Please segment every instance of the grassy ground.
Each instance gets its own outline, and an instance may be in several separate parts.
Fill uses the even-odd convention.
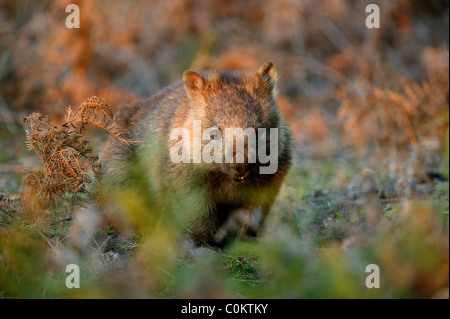
[[[405,184],[398,183],[398,177],[386,174],[382,166],[369,170],[354,159],[342,158],[313,160],[299,157],[281,190],[263,233],[257,240],[235,240],[223,250],[198,248],[186,254],[175,238],[143,225],[136,227],[131,233],[123,234],[112,224],[104,224],[95,230],[85,226],[90,223],[96,224],[96,219],[89,215],[73,220],[74,209],[69,194],[36,216],[31,212],[19,214],[12,211],[0,214],[2,266],[1,284],[3,297],[182,297],[291,298],[379,298],[448,297],[448,215],[449,185],[447,181],[429,180],[420,184],[410,181]],[[81,268],[82,288],[76,292],[65,288],[65,265],[76,262]],[[380,267],[381,289],[368,289],[365,285],[368,264],[376,264]],[[86,227],[80,232],[75,231],[79,240],[86,236],[94,235],[94,240],[85,245],[75,245],[70,236],[79,225]],[[10,185],[21,178],[17,173]],[[147,208],[129,206],[130,210]]]

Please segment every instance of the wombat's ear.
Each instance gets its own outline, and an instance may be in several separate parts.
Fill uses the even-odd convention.
[[[201,92],[205,85],[205,80],[202,76],[195,72],[191,71],[186,71],[183,73],[183,77],[185,88],[187,92],[191,97],[191,98],[198,97],[201,93]]]
[[[270,62],[267,62],[259,69],[257,73],[263,83],[267,85],[271,91],[273,95],[277,95],[276,86],[278,76],[273,63],[269,61]]]

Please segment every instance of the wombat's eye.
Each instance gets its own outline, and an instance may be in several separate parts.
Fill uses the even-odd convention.
[[[214,128],[216,129],[211,130],[211,138],[214,140],[216,140],[220,138],[221,134],[220,130],[218,128]]]

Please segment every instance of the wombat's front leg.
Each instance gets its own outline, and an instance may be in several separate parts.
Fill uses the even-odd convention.
[[[255,237],[262,224],[264,215],[260,209],[251,207],[252,208],[240,208],[232,210],[214,235],[213,239],[215,244],[219,246],[223,246],[229,239],[237,237],[242,238],[251,237]]]

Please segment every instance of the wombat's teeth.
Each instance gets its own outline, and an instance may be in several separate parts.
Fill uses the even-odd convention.
[[[243,176],[237,176],[239,177],[235,177],[232,179],[236,182],[240,182],[238,183],[245,181],[245,177]]]

